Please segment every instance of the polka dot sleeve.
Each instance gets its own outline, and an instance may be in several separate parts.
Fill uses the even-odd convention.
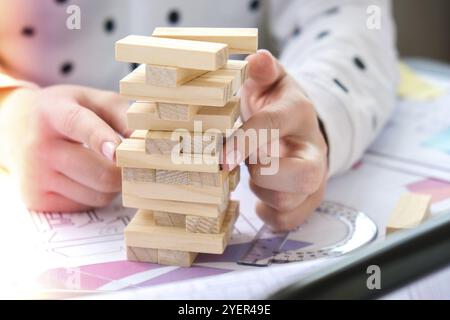
[[[389,1],[341,0],[304,0],[295,2],[296,6],[284,8],[295,16],[293,31],[285,40],[281,60],[290,74],[295,77],[313,102],[325,129],[329,143],[330,175],[335,175],[349,169],[362,155],[364,151],[377,135],[389,117],[395,103],[395,92],[397,81],[397,69],[394,30]],[[378,22],[376,15],[378,8],[380,13]]]

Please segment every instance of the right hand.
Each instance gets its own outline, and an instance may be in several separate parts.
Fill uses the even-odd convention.
[[[29,209],[40,211],[81,211],[91,208],[104,206],[111,202],[121,189],[121,180],[120,171],[115,165],[115,149],[121,141],[120,135],[128,136],[125,113],[128,107],[127,103],[115,93],[77,86],[54,86],[42,89],[16,89],[5,98],[0,109],[0,161],[4,164],[18,183],[23,200]]]

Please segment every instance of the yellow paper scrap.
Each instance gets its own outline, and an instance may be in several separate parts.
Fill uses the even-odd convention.
[[[424,79],[417,73],[406,64],[401,61],[399,65],[400,75],[400,83],[399,87],[397,91],[398,95],[402,98],[413,100],[425,101],[432,100],[441,96],[445,94],[445,90],[437,85],[429,82]]]

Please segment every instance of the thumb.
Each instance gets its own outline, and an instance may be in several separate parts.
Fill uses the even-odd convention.
[[[249,72],[248,70],[249,77],[245,84],[251,92],[256,93],[254,92],[261,93],[265,91],[286,75],[284,69],[274,56],[267,50],[263,49],[257,51],[257,53],[247,57]]]

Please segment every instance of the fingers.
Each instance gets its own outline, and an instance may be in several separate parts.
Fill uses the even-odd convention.
[[[306,199],[307,195],[303,195],[291,192],[286,192],[276,191],[260,187],[254,183],[250,179],[249,186],[252,191],[259,199],[272,208],[277,211],[291,211],[297,207]]]
[[[116,197],[117,193],[105,193],[97,191],[82,185],[63,175],[55,172],[50,178],[49,176],[50,181],[48,182],[50,191],[58,194],[70,200],[92,208],[93,207],[103,207],[107,205]]]
[[[99,116],[89,109],[74,103],[62,103],[58,106],[49,106],[45,109],[47,113],[46,118],[51,126],[60,134],[69,139],[86,145],[91,149],[102,155],[112,162],[114,160],[115,150],[121,140],[117,133],[103,120]]]
[[[76,202],[56,193],[49,192],[39,197],[39,200],[33,203],[28,203],[28,209],[40,212],[82,212],[90,209],[90,207]]]
[[[258,202],[256,206],[256,212],[259,217],[274,231],[290,231],[301,225],[314,210],[312,206],[299,207],[291,211],[287,212],[279,212],[262,202]]]
[[[323,179],[324,171],[321,165],[321,161],[309,160],[298,158],[278,158],[271,161],[278,161],[278,169],[275,174],[266,175],[262,174],[262,169],[267,166],[259,164],[247,164],[252,182],[259,187],[266,189],[280,192],[293,193],[304,195],[308,195],[316,191],[320,186]]]
[[[85,87],[76,87],[76,98],[78,103],[94,112],[120,134],[124,136],[129,136],[130,133],[127,127],[126,120],[126,112],[129,106],[127,100],[120,97],[120,95],[114,92],[101,90]]]
[[[319,206],[323,196],[324,188],[321,188],[318,192],[308,197],[297,207],[291,210],[277,210],[263,202],[258,202],[256,206],[256,212],[261,219],[275,231],[286,231],[293,230],[304,222],[314,211]]]
[[[259,50],[256,54],[251,55],[247,57],[248,65],[248,73],[249,77],[245,84],[247,87],[249,93],[252,94],[259,95],[277,82],[286,75],[284,69],[278,61],[269,51],[265,50]]]
[[[222,151],[222,157],[223,169],[231,171],[251,154],[256,154],[258,148],[264,145],[279,143],[279,138],[291,135],[297,135],[299,131],[299,126],[301,127],[307,114],[298,110],[300,106],[296,105],[290,101],[285,101],[281,100],[276,104],[269,105],[260,111],[254,114],[243,124],[241,128],[228,138]]]
[[[81,145],[66,141],[60,141],[53,152],[52,166],[54,170],[63,174],[74,181],[96,191],[106,193],[114,193],[121,191],[121,176],[120,169],[116,167],[114,163],[107,160]]]

